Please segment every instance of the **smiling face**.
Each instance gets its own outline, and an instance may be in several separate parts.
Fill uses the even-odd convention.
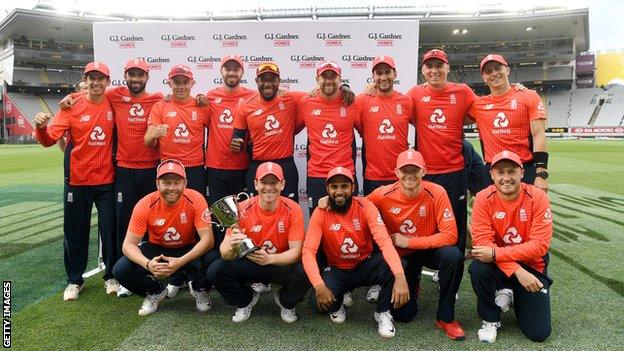
[[[258,181],[258,179],[254,180],[254,186],[260,197],[263,207],[269,207],[273,204],[279,199],[281,192],[284,188],[285,184],[284,180],[280,181],[276,176],[272,174],[268,174]]]
[[[256,79],[258,90],[262,98],[266,101],[270,101],[275,97],[278,92],[280,81],[280,77],[274,73],[267,72],[259,75]]]
[[[331,178],[330,178],[326,186],[326,190],[329,196],[330,208],[334,211],[341,213],[344,213],[348,211],[351,205],[355,185],[345,176],[341,175],[337,175]]]
[[[495,91],[506,90],[510,87],[509,78],[510,68],[498,62],[494,61],[490,61],[485,64],[481,72],[481,76],[484,82],[487,84],[491,91]]]
[[[156,180],[156,185],[161,197],[167,204],[172,205],[176,203],[181,197],[185,188],[187,183],[186,179],[183,178],[178,175],[171,173],[167,173],[169,174],[165,174]]]
[[[450,71],[450,66],[442,60],[435,58],[427,60],[422,64],[421,72],[429,85],[436,89],[443,88],[447,83],[447,77]]]
[[[380,63],[374,67],[373,72],[373,80],[377,89],[383,94],[387,94],[393,91],[394,80],[396,79],[397,75],[395,70],[389,65],[385,63]]]
[[[514,162],[509,160],[502,160],[495,163],[490,171],[490,174],[496,188],[501,197],[506,200],[514,200],[520,195],[521,182],[524,172],[520,166]]]
[[[331,97],[337,94],[340,86],[340,76],[335,72],[331,70],[326,70],[319,76],[317,76],[317,81],[321,94],[325,97]]]
[[[235,88],[239,85],[243,75],[243,67],[241,67],[239,63],[234,60],[230,60],[225,63],[221,68],[220,72],[224,83],[227,87],[231,89]]]
[[[416,191],[418,191],[426,171],[414,165],[406,165],[395,171],[400,183],[401,187],[405,193],[410,193]]]
[[[134,95],[139,95],[145,91],[146,85],[149,78],[147,72],[137,68],[131,68],[124,73],[124,77],[127,86],[130,92]]]
[[[110,78],[100,72],[96,71],[91,71],[85,75],[83,79],[87,86],[88,95],[96,97],[103,96],[105,92],[107,86],[108,86],[110,82]]]
[[[169,81],[169,85],[172,90],[173,96],[178,100],[186,100],[190,96],[191,90],[194,85],[194,81],[188,77],[179,75],[181,76],[176,76],[172,77]]]

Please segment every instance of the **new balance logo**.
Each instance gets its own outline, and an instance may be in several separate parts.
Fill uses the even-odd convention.
[[[221,113],[219,117],[219,121],[222,123],[232,123],[233,119],[233,117],[231,111],[228,109],[224,109],[222,113]]]
[[[161,218],[155,220],[154,225],[159,226],[163,226],[165,223],[165,219]]]
[[[522,238],[518,233],[516,228],[515,227],[511,227],[507,230],[506,234],[503,237],[503,241],[508,244],[518,244],[522,242]]]
[[[315,109],[311,111],[311,115],[316,116],[320,116],[321,114],[321,109]]]
[[[497,219],[504,219],[506,217],[506,213],[501,211],[496,211],[494,214],[494,218]]]
[[[169,227],[163,237],[163,240],[166,241],[176,241],[180,240],[181,236],[180,233],[178,233],[175,227]]]
[[[145,111],[140,103],[136,103],[132,105],[132,106],[129,110],[129,115],[135,117],[141,117],[145,115]]]
[[[397,207],[394,207],[389,210],[389,212],[393,214],[397,215],[401,212],[401,208]]]
[[[90,139],[94,141],[100,141],[104,140],[106,136],[103,130],[100,126],[95,126],[90,134]]]
[[[339,231],[341,228],[341,224],[337,223],[335,223],[331,225],[329,229],[331,231]]]
[[[83,115],[85,116],[81,116],[80,121],[81,122],[87,122],[89,121],[91,116],[89,115]]]
[[[188,137],[190,133],[189,132],[185,124],[184,123],[180,123],[176,128],[174,132],[174,134],[176,137],[180,137],[184,138]]]
[[[257,233],[261,231],[262,231],[262,225],[255,225],[251,228],[251,232]]]
[[[323,138],[327,139],[332,138],[336,138],[337,134],[337,132],[332,124],[328,123],[329,124],[326,124],[321,134]]]
[[[350,253],[354,253],[358,251],[359,247],[355,244],[352,238],[348,237],[346,238],[345,238],[342,244],[340,249],[341,251],[342,252],[346,254]]]
[[[492,110],[494,106],[494,104],[488,104],[484,106],[484,110]]]
[[[381,123],[378,130],[380,134],[392,134],[394,131],[394,127],[389,119],[384,119]]]
[[[177,112],[175,111],[170,111],[167,113],[167,117],[175,117],[177,116]]]
[[[420,101],[421,102],[426,103],[430,102],[431,98],[430,96],[423,96]]]
[[[280,127],[280,123],[279,122],[273,115],[270,115],[266,117],[265,128],[267,130],[272,130],[276,129]]]
[[[379,112],[379,106],[371,106],[370,111],[371,113],[375,113]]]
[[[400,225],[399,229],[402,233],[407,234],[412,234],[416,233],[416,229],[417,230],[415,225],[411,219],[405,219],[403,223]]]
[[[499,112],[493,122],[495,128],[505,128],[509,125],[509,121],[506,116],[504,112]]]
[[[437,108],[433,111],[433,113],[430,117],[430,121],[433,123],[444,123],[446,120],[446,118],[442,110],[443,109]]]

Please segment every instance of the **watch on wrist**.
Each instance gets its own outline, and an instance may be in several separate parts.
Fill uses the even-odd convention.
[[[548,179],[549,175],[550,174],[546,171],[536,172],[536,177],[539,177],[545,179],[545,180]]]

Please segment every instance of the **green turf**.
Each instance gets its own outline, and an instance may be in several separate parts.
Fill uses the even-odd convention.
[[[571,350],[619,350],[624,344],[621,316],[624,311],[624,268],[621,264],[620,252],[624,241],[624,141],[573,141],[550,140],[551,198],[554,212],[555,232],[552,242],[549,272],[555,281],[552,290],[552,336],[544,343],[538,344],[527,341],[517,327],[513,313],[503,314],[503,328],[495,345],[483,345],[476,340],[476,332],[480,322],[476,313],[476,300],[465,273],[455,314],[466,328],[468,339],[462,343],[450,341],[434,326],[437,286],[427,278],[423,279],[419,314],[411,324],[397,324],[397,337],[383,342],[377,335],[372,316],[374,306],[363,301],[364,289],[355,291],[356,306],[348,309],[347,323],[335,326],[327,317],[313,314],[306,302],[298,307],[299,321],[291,326],[283,323],[270,294],[263,295],[250,320],[239,326],[230,321],[234,310],[213,292],[214,308],[206,314],[196,312],[187,291],[172,300],[165,300],[156,314],[142,319],[136,313],[141,303],[140,297],[118,299],[104,295],[101,275],[87,280],[86,288],[77,302],[63,303],[61,294],[65,281],[62,260],[62,229],[58,227],[58,215],[62,200],[62,154],[54,148],[44,150],[39,146],[0,146],[0,164],[8,166],[0,172],[0,260],[0,276],[13,281],[13,341],[15,349],[145,350],[220,349],[297,349],[366,350],[370,349],[505,350],[546,349]],[[95,266],[95,236],[92,232],[91,267]]]

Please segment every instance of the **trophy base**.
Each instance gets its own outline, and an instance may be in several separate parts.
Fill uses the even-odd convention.
[[[256,251],[260,249],[260,247],[259,246],[255,246],[250,248],[249,248],[238,255],[238,259],[244,258],[246,256],[251,253]]]

